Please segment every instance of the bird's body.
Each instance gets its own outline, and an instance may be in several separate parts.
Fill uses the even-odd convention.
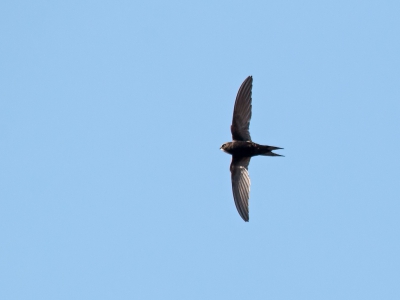
[[[232,123],[231,128],[233,142],[228,142],[223,144],[220,149],[225,152],[232,155],[232,161],[230,166],[232,186],[232,189],[236,207],[243,220],[249,222],[249,208],[250,180],[248,172],[248,167],[251,157],[259,155],[266,156],[283,156],[272,152],[272,150],[283,149],[278,147],[264,145],[260,145],[251,141],[249,130],[249,126],[252,112],[251,96],[252,84],[252,78],[250,75],[242,84],[238,92],[235,103]]]
[[[278,147],[260,145],[256,143],[249,141],[232,141],[234,142],[229,142],[222,145],[221,149],[225,152],[234,156],[247,157],[251,157],[260,155],[267,156],[281,156],[270,151],[274,150],[283,149]]]

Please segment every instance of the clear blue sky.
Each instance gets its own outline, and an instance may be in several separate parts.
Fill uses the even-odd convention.
[[[400,299],[400,1],[29,1],[7,0],[0,3],[0,142],[0,299],[278,299]],[[259,143],[283,147],[284,158],[258,157],[252,159],[249,171],[252,180],[249,223],[243,222],[236,210],[232,196],[229,171],[230,157],[219,150],[221,144],[231,139],[230,128],[234,101],[239,86],[248,75],[253,75],[253,116],[250,128],[253,140]]]

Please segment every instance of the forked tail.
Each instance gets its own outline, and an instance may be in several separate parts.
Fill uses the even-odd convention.
[[[282,156],[284,155],[277,154],[271,151],[276,150],[283,149],[283,148],[271,146],[261,146],[260,149],[263,152],[259,155],[268,156]]]

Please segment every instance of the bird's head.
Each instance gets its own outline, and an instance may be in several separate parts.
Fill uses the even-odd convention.
[[[221,150],[225,152],[228,153],[227,148],[228,150],[228,143],[226,143],[222,144],[222,146],[220,147],[220,151]]]

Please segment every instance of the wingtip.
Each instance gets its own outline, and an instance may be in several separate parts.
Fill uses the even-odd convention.
[[[249,216],[247,215],[241,215],[242,219],[246,222],[249,222]]]

